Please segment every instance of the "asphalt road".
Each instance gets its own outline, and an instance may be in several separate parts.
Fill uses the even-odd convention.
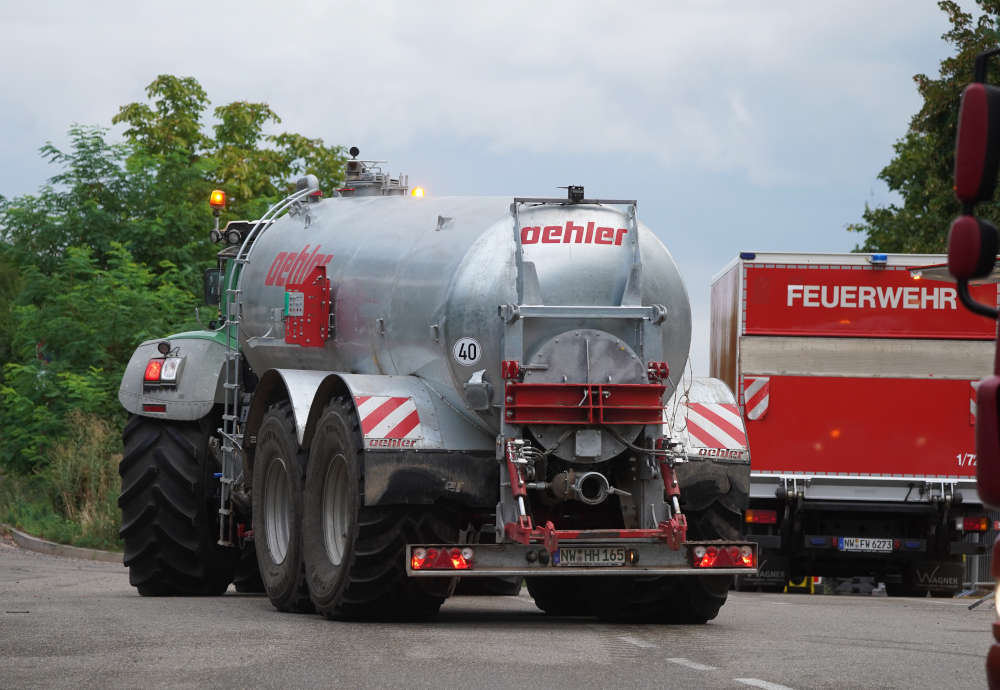
[[[989,604],[970,611],[961,600],[733,593],[717,619],[704,626],[623,625],[580,618],[548,618],[540,613],[525,592],[519,597],[455,597],[447,602],[436,622],[415,624],[347,623],[276,612],[265,597],[232,593],[216,598],[143,598],[128,585],[126,569],[114,564],[72,560],[25,551],[0,540],[0,687],[145,687],[548,688],[772,688],[976,688],[985,686],[983,662],[995,613]]]

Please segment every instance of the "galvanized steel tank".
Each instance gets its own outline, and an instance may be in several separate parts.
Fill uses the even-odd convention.
[[[258,373],[277,368],[418,376],[459,410],[468,410],[463,387],[478,370],[493,384],[493,408],[479,412],[493,430],[499,427],[498,410],[503,390],[500,368],[504,324],[498,314],[499,305],[518,304],[517,245],[522,245],[523,261],[534,263],[543,305],[619,305],[634,261],[626,214],[618,207],[591,204],[519,205],[516,226],[510,197],[419,197],[330,198],[308,206],[309,223],[302,215],[281,217],[257,239],[240,282],[243,306],[240,342],[249,363]],[[674,384],[686,366],[691,332],[689,299],[675,262],[657,237],[639,222],[639,247],[642,265],[641,305],[665,305],[668,314],[659,328]],[[325,260],[335,311],[335,336],[322,347],[304,347],[284,343],[283,306],[288,275],[305,275],[304,267]],[[635,323],[606,319],[535,320],[524,332],[525,360],[561,332],[595,328],[634,343]]]

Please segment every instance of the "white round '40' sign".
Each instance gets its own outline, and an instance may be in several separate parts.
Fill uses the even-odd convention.
[[[475,338],[469,337],[463,337],[456,341],[453,347],[453,357],[457,363],[463,366],[470,366],[476,364],[480,359],[482,352],[482,348],[479,342]]]

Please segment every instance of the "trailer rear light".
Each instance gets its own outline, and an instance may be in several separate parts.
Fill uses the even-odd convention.
[[[412,550],[410,564],[412,570],[468,570],[472,568],[472,562],[474,558],[474,550],[470,547],[443,549],[418,547]]]
[[[976,516],[974,517],[965,517],[963,521],[963,530],[967,532],[986,532],[989,526],[989,522],[987,516]]]
[[[749,524],[777,524],[777,511],[773,510],[759,509],[748,509],[745,513],[745,522]]]
[[[718,559],[718,549],[713,546],[706,547],[698,546],[693,549],[694,565],[701,568],[709,568],[713,567]]]
[[[754,550],[749,546],[739,546],[735,545],[723,547],[707,546],[698,545],[692,548],[692,555],[693,565],[698,568],[729,567],[744,567],[751,568],[755,567]]]
[[[161,377],[161,373],[164,361],[161,359],[153,359],[148,362],[144,375],[144,381],[151,382],[159,382]]]

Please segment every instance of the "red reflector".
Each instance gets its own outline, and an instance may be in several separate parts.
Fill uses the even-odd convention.
[[[153,359],[148,362],[144,375],[144,381],[150,381],[157,382],[160,380],[161,372],[164,360],[160,359]]]
[[[166,413],[166,404],[143,404],[141,409],[145,412],[153,412]]]
[[[775,510],[749,509],[745,513],[745,523],[764,524],[777,524],[777,513]]]
[[[697,564],[698,567],[707,568],[713,567],[718,559],[718,550],[714,547],[709,546],[706,550],[705,554]]]
[[[974,517],[965,517],[963,521],[963,530],[971,532],[984,532],[988,530],[989,522],[987,516],[976,516]]]
[[[412,570],[464,570],[471,569],[471,563],[464,557],[460,548],[444,549],[426,548],[416,548],[412,551],[410,564]]]

